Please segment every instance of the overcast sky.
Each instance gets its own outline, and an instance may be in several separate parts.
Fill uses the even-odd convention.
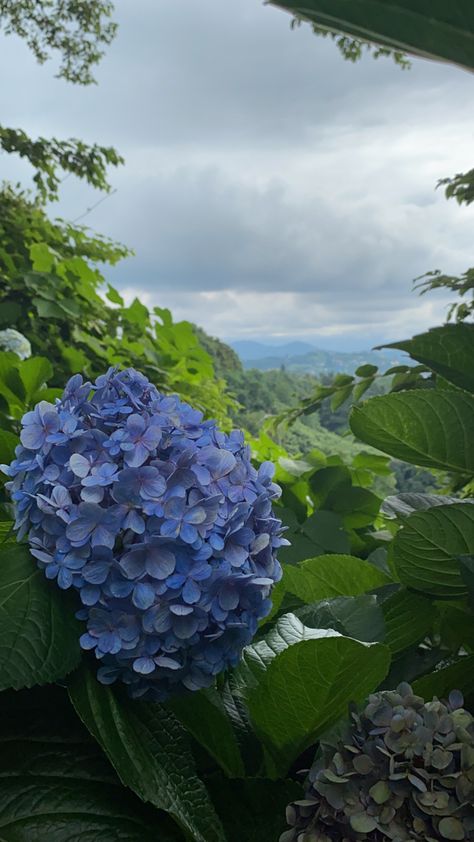
[[[38,67],[22,42],[0,36],[0,122],[38,135],[73,136],[116,146],[126,158],[126,166],[110,175],[116,192],[83,218],[82,222],[133,247],[137,255],[108,273],[108,278],[129,296],[171,308],[176,318],[190,318],[221,338],[304,339],[322,347],[353,350],[407,336],[441,321],[445,301],[431,295],[419,299],[412,291],[412,278],[431,268],[458,273],[472,264],[473,209],[460,208],[434,189],[438,178],[473,167],[474,77],[459,69],[417,60],[410,71],[402,71],[388,59],[347,64],[330,42],[315,37],[307,26],[292,31],[288,14],[255,0],[117,0],[116,14],[121,30],[97,71],[98,86],[82,89],[54,78],[54,63]],[[75,220],[101,197],[70,179],[64,183],[62,200],[53,213]],[[26,178],[27,168],[5,155],[0,156],[0,178]]]

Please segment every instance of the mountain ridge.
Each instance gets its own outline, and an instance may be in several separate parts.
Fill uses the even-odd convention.
[[[375,365],[382,369],[401,364],[411,364],[407,355],[394,349],[372,350],[357,352],[342,352],[324,350],[303,342],[293,342],[278,346],[246,340],[239,340],[228,343],[239,356],[245,369],[255,368],[264,371],[284,367],[288,372],[317,375],[335,373],[342,373],[353,374],[358,367],[367,363]]]

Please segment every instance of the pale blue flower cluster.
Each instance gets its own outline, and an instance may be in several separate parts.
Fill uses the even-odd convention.
[[[22,360],[24,360],[30,357],[32,352],[31,345],[28,339],[18,331],[12,328],[8,328],[0,331],[0,351],[13,352]]]
[[[119,679],[129,685],[132,695],[163,700],[175,686],[196,690],[210,685],[219,672],[237,663],[243,647],[251,641],[259,622],[271,610],[270,591],[282,572],[274,552],[283,543],[281,522],[272,512],[272,502],[281,492],[272,482],[273,466],[266,462],[256,471],[240,430],[227,435],[176,396],[163,396],[140,372],[111,369],[93,384],[83,382],[80,374],[72,377],[56,406],[43,401],[25,415],[15,461],[6,469],[12,479],[8,485],[16,510],[16,527],[20,539],[27,534],[32,553],[49,579],[55,579],[61,589],[76,588],[84,606],[78,615],[88,624],[80,645],[101,660],[97,678],[105,684]]]

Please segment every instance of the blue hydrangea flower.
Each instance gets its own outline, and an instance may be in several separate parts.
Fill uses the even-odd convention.
[[[273,466],[267,462],[255,470],[241,432],[224,433],[176,396],[163,396],[139,371],[111,369],[93,384],[85,383],[78,374],[71,378],[56,405],[43,402],[25,416],[15,460],[4,469],[12,479],[7,485],[15,505],[18,537],[28,536],[31,551],[45,575],[63,589],[76,588],[83,606],[78,616],[87,624],[80,646],[93,652],[100,663],[98,679],[107,684],[120,680],[127,683],[132,696],[163,700],[174,689],[196,690],[211,685],[217,674],[238,662],[242,648],[250,642],[261,619],[271,610],[270,589],[282,576],[275,552],[283,543],[281,522],[273,513],[272,502],[281,492],[272,481]]]

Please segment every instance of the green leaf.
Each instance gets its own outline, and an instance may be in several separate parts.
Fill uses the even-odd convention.
[[[460,567],[461,576],[466,586],[468,593],[468,601],[472,609],[474,610],[474,554],[468,555],[460,555],[458,559]]]
[[[133,324],[135,324],[141,327],[145,327],[149,322],[149,313],[148,308],[139,301],[136,297],[128,308],[123,308],[121,314],[122,318]]]
[[[469,0],[458,0],[454,3],[447,3],[442,0],[432,0],[428,3],[423,0],[302,0],[271,0],[272,4],[283,8],[295,15],[305,18],[320,27],[340,31],[359,39],[371,41],[394,50],[406,52],[431,59],[446,60],[474,70],[474,13]]]
[[[56,303],[40,297],[36,297],[32,299],[32,303],[36,308],[39,318],[57,318],[64,319],[64,313],[61,307]]]
[[[472,611],[474,605],[471,597],[471,611],[468,606],[461,602],[455,603],[439,603],[437,606],[440,617],[439,632],[442,644],[449,647],[451,651],[458,651],[462,647],[470,652],[474,652],[474,627]]]
[[[459,689],[464,694],[465,698],[466,706],[472,705],[474,701],[474,654],[463,658],[450,665],[423,676],[414,682],[413,688],[416,693],[422,696],[427,700],[431,699],[434,695],[446,699],[452,689]]]
[[[234,674],[231,670],[221,690],[222,701],[235,733],[247,775],[261,775],[263,762],[263,748],[254,731],[250,721],[248,710],[239,688],[235,689]]]
[[[1,308],[0,309],[0,324],[4,330],[4,326],[9,327],[16,323],[21,314],[21,307],[19,303],[15,301],[8,301],[3,299]],[[16,273],[15,265],[12,263],[12,271]],[[2,254],[2,249],[0,249],[0,254]]]
[[[436,507],[429,510],[415,513],[408,517],[394,539],[393,554],[396,569],[402,583],[409,587],[434,596],[451,598],[465,595],[467,590],[460,571],[459,556],[468,555],[474,552],[474,505],[455,504]]]
[[[354,402],[359,401],[366,391],[370,388],[374,380],[373,376],[359,381],[355,386],[353,390],[353,398]]]
[[[57,304],[60,309],[66,316],[70,316],[74,319],[81,319],[81,307],[78,301],[74,299],[64,297],[57,300]]]
[[[416,593],[411,592],[405,588],[402,588],[384,602],[382,607],[386,628],[385,642],[393,653],[398,653],[418,643],[426,636],[433,626],[437,613],[431,600]]]
[[[54,265],[56,258],[56,256],[52,249],[44,242],[40,242],[29,245],[29,252],[32,263],[32,267],[35,272],[46,273],[50,273]]]
[[[359,487],[342,488],[328,499],[328,503],[333,511],[342,514],[345,527],[355,529],[364,527],[372,524],[378,514],[382,500],[368,489]]]
[[[370,364],[363,364],[356,369],[355,373],[358,377],[367,378],[371,377],[377,373],[378,367],[374,365]]]
[[[175,716],[160,705],[128,700],[119,701],[112,690],[99,684],[91,671],[84,666],[73,674],[68,684],[71,699],[79,716],[101,746],[116,770],[123,784],[131,788],[141,799],[170,814],[183,829],[197,842],[226,842],[223,831],[203,783],[197,776],[194,761],[185,731]]]
[[[450,504],[472,504],[472,500],[468,498],[461,500],[458,498],[432,494],[425,494],[414,492],[406,492],[398,495],[392,495],[387,497],[383,502],[381,509],[382,513],[388,518],[404,518],[416,511],[423,511],[438,506],[444,506]]]
[[[391,470],[389,464],[389,457],[379,454],[361,451],[362,452],[357,453],[352,462],[353,469],[368,469],[379,475],[391,475]]]
[[[326,598],[342,596],[355,596],[385,585],[391,581],[387,575],[365,560],[347,555],[330,554],[317,556],[294,566],[288,565],[284,566],[283,584],[286,590],[296,595],[307,604]]]
[[[19,443],[19,438],[14,434],[4,430],[0,430],[0,464],[8,464],[13,460],[15,448]]]
[[[0,740],[2,747],[0,758],[0,839],[4,842],[158,842],[170,842],[178,838],[168,833],[166,823],[157,812],[145,806],[129,791],[123,788],[95,742],[90,737],[73,712],[65,692],[54,686],[39,691],[5,692],[0,695]]]
[[[27,548],[17,544],[8,543],[0,545],[0,689],[30,687],[36,684],[42,684],[60,679],[76,667],[80,659],[79,637],[82,630],[74,615],[76,607],[70,596],[45,579],[44,573],[38,569]]]
[[[467,323],[457,323],[444,325],[430,330],[426,333],[415,336],[411,339],[382,347],[396,348],[407,352],[412,358],[425,365],[451,383],[470,392],[474,392],[474,325]]]
[[[192,698],[188,695],[177,696],[166,705],[193,736],[211,755],[219,764],[229,777],[237,778],[246,776],[236,736],[222,700],[214,688],[193,693]]]
[[[325,467],[317,471],[309,478],[310,492],[314,507],[318,509],[325,507],[325,502],[333,492],[338,493],[341,488],[347,486],[349,489],[351,485],[351,474],[347,467],[341,465]]]
[[[344,403],[351,397],[353,387],[350,385],[343,388],[339,388],[333,395],[330,401],[330,409],[334,412]]]
[[[24,386],[21,380],[18,369],[20,362],[19,358],[11,352],[0,352],[0,395],[9,404],[10,413],[14,415],[19,414],[15,411],[20,409],[20,416],[24,407],[25,393]]]
[[[25,389],[26,402],[30,402],[43,385],[53,376],[53,368],[50,362],[46,358],[40,357],[31,357],[21,363],[19,369],[20,377]]]
[[[123,307],[124,305],[124,301],[122,297],[116,289],[109,284],[108,285],[108,290],[106,294],[107,299],[113,303],[119,305]]]
[[[239,664],[234,671],[229,674],[229,685],[235,698],[245,699],[251,688],[257,687],[262,673],[277,655],[296,643],[308,639],[319,639],[321,630],[316,630],[306,626],[292,613],[288,613],[281,617],[277,621],[263,638],[245,647]]]
[[[329,511],[319,510],[310,516],[301,527],[303,534],[310,538],[314,545],[313,552],[323,552],[346,553],[350,551],[350,545],[348,537],[344,529],[342,518],[337,514]]]
[[[312,745],[321,733],[346,712],[350,701],[359,702],[382,681],[388,670],[390,659],[389,649],[380,644],[366,644],[343,636],[332,630],[310,629],[304,626],[292,614],[281,619],[265,640],[245,649],[240,671],[241,691],[245,694],[254,727],[264,743],[272,759],[273,772],[278,776],[284,775],[294,761],[308,746]]]
[[[457,472],[474,473],[474,437],[472,431],[474,424],[474,397],[463,392],[451,391],[421,390],[375,397],[361,405],[353,408],[350,418],[351,429],[359,439],[399,459],[427,467]]]
[[[228,842],[275,842],[287,828],[285,814],[287,805],[296,799],[305,797],[302,786],[291,780],[273,781],[260,778],[248,778],[244,780],[228,780],[222,776],[214,776],[208,783],[216,808],[222,818]]]
[[[368,642],[385,641],[385,625],[382,610],[375,595],[367,594],[362,594],[357,596],[341,597],[321,601],[313,605],[306,605],[301,608],[295,609],[294,613],[305,625],[314,628],[330,628],[343,634],[361,641]]]
[[[1,520],[0,523],[0,544],[7,543],[16,543],[16,535],[14,531],[14,521],[5,521]]]

